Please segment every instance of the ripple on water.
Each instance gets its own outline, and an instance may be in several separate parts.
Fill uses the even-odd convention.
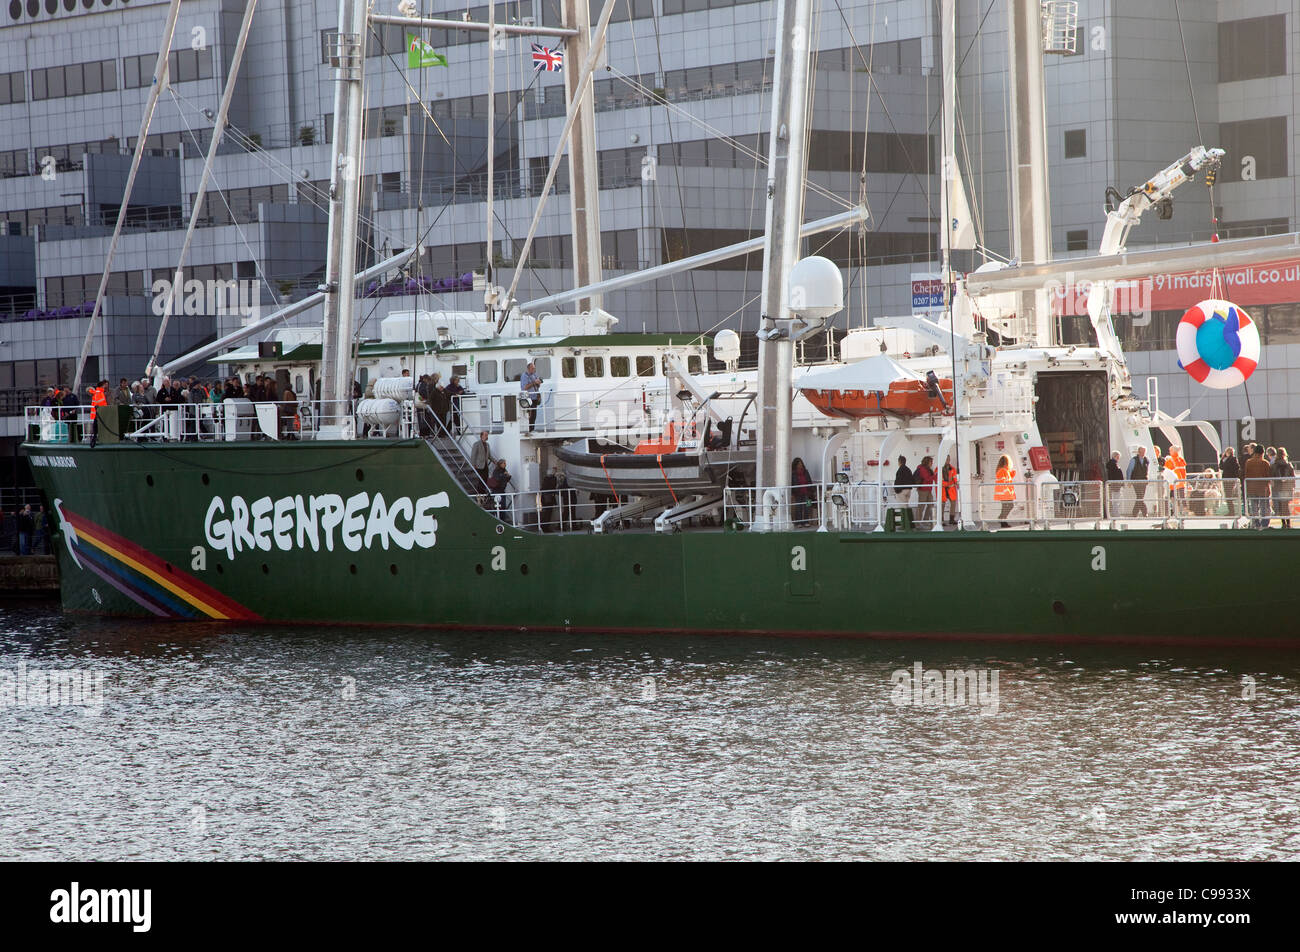
[[[0,794],[0,857],[26,859],[724,859],[1231,859],[1300,857],[1300,768],[1294,755],[1300,668],[1285,652],[1268,653],[799,641],[489,634],[153,625],[74,619],[40,608],[10,611],[0,623],[0,672],[71,668],[105,676],[102,710],[17,705],[0,710],[0,742],[6,752]],[[998,672],[996,712],[976,706],[895,706],[891,674],[917,663],[932,669],[985,669]]]

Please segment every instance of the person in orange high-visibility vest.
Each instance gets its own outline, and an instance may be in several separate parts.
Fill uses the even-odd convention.
[[[1001,527],[1006,528],[1010,526],[1007,520],[1015,504],[1016,494],[1013,482],[1016,474],[1007,455],[1003,455],[999,460],[995,478],[997,483],[994,494],[994,498],[1002,503],[999,519]]]
[[[944,519],[945,523],[954,524],[958,521],[957,500],[957,470],[949,458],[941,469],[942,481],[942,494]]]
[[[87,391],[90,397],[91,405],[91,413],[92,431],[90,443],[90,448],[95,448],[98,432],[98,421],[97,412],[100,407],[106,407],[108,403],[107,394],[108,380],[102,380],[96,385],[87,386]]]
[[[1176,445],[1172,445],[1163,467],[1173,475],[1172,489],[1178,510],[1183,508],[1182,504],[1186,496],[1187,463],[1181,454],[1181,448]]]

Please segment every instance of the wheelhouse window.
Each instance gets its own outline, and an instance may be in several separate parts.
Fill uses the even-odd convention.
[[[504,380],[508,382],[518,382],[527,364],[526,359],[508,359],[504,361]]]
[[[477,365],[477,382],[480,384],[491,384],[497,382],[498,376],[498,367],[496,361],[486,361],[480,361]]]
[[[703,365],[701,357],[697,355],[689,355],[687,361],[688,372],[692,374],[702,373],[703,369]]]
[[[631,358],[627,356],[612,356],[610,359],[610,368],[611,376],[618,378],[631,376]]]
[[[655,370],[655,362],[653,356],[640,355],[636,357],[636,368],[637,376],[654,376]]]
[[[572,379],[577,377],[577,361],[576,357],[565,357],[561,359],[561,372],[563,377],[567,379]]]
[[[605,365],[603,356],[589,356],[583,358],[583,376],[586,378],[600,378],[604,376],[605,372]]]

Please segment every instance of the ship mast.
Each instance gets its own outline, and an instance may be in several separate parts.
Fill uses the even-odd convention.
[[[363,128],[362,124],[364,49],[367,26],[367,0],[339,0],[339,26],[330,62],[337,67],[333,139],[334,143],[330,190],[330,211],[324,291],[325,296],[322,341],[321,422],[319,438],[350,439],[355,435],[350,409],[352,379],[352,341],[354,330],[356,246],[361,177]]]
[[[587,62],[591,49],[590,9],[587,0],[562,0],[562,26],[578,31],[567,40],[563,67],[567,109],[572,115],[576,110],[576,119],[571,130],[568,154],[571,217],[574,245],[574,283],[578,288],[600,283],[602,274],[598,176],[594,111],[594,92],[589,82],[583,90],[581,65]],[[577,301],[577,312],[593,312],[602,305],[598,292]]]
[[[794,339],[787,292],[790,272],[798,256],[803,210],[807,108],[812,9],[812,0],[778,0],[766,209],[766,232],[759,340],[758,388],[759,392],[757,486],[772,490],[787,486],[790,479]],[[778,528],[787,521],[782,512],[768,528]]]
[[[1011,0],[1008,6],[1009,64],[1011,94],[1012,208],[1013,214],[1011,256],[1022,265],[1048,263],[1052,256],[1050,202],[1046,140],[1042,15],[1040,0]],[[1017,313],[1031,340],[1040,346],[1050,346],[1055,343],[1046,288],[1022,293],[1019,297]]]

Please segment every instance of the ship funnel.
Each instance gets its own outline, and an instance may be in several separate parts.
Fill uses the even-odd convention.
[[[843,279],[839,267],[829,259],[819,256],[810,256],[800,260],[791,271],[789,281],[789,310],[806,321],[820,321],[843,309]]]

